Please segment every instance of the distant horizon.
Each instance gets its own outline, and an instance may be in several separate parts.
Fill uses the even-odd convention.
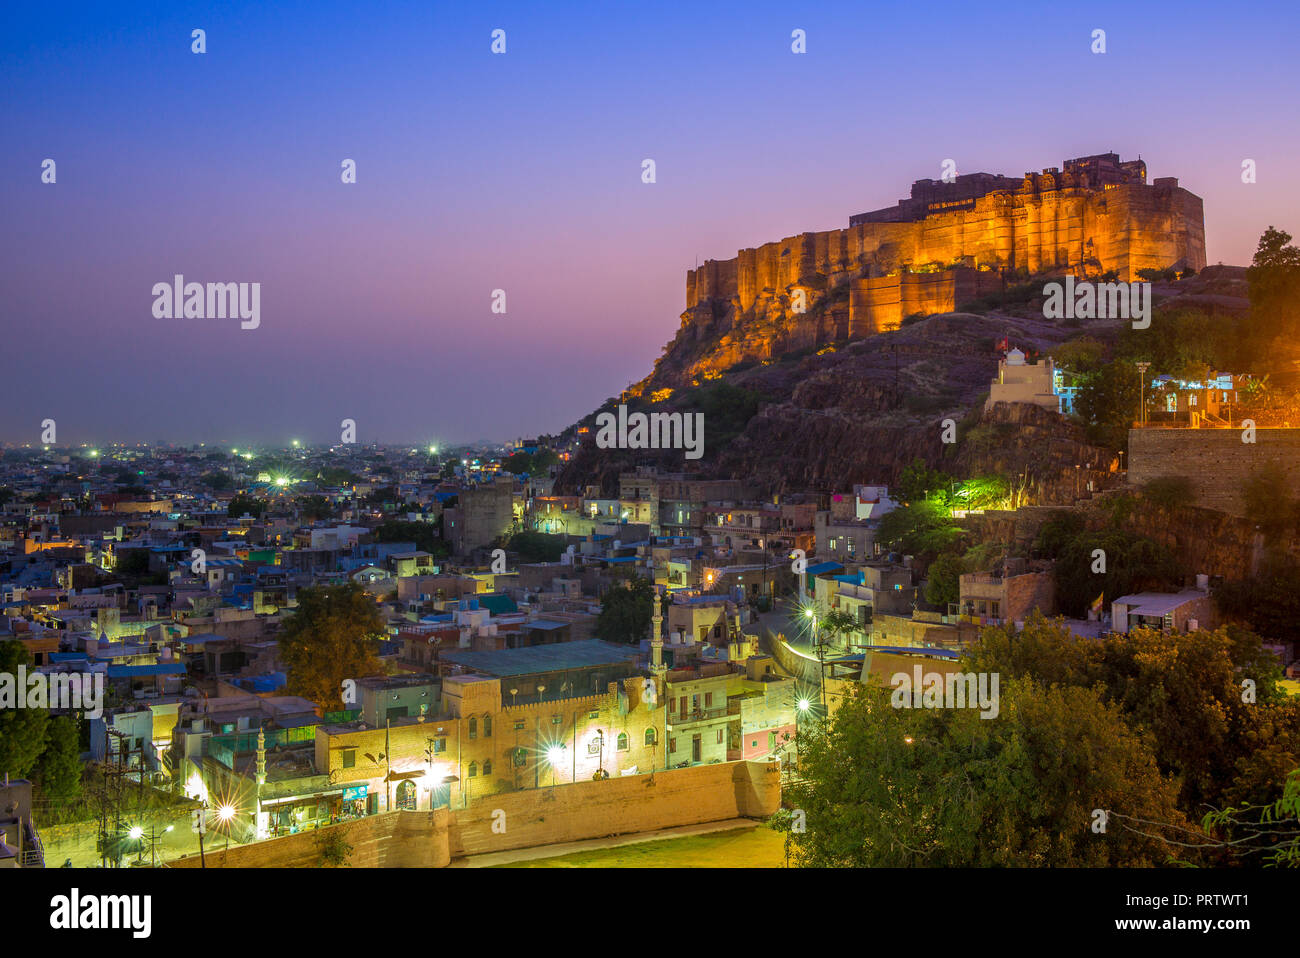
[[[1167,175],[1204,200],[1207,264],[1247,265],[1268,225],[1299,234],[1300,185],[1288,174],[1300,132],[1275,120],[1291,108],[1283,72],[1300,9],[1276,12],[1268,32],[1238,13],[1159,4],[1138,22],[1126,4],[1103,2],[1046,20],[941,3],[938,33],[906,6],[868,10],[840,1],[801,11],[779,4],[550,9],[503,3],[488,11],[407,3],[359,14],[350,4],[292,2],[273,8],[239,2],[208,11],[17,8],[0,43],[12,89],[0,138],[0,198],[9,228],[0,237],[7,369],[0,432],[12,444],[35,443],[48,417],[68,443],[216,441],[280,444],[287,436],[326,446],[344,417],[358,422],[358,442],[484,444],[562,431],[644,376],[680,326],[688,268],[807,231],[846,228],[853,214],[890,207],[951,158],[957,171],[1014,175],[1105,151],[1147,162],[1148,182]],[[194,282],[259,284],[260,316],[253,329],[234,318],[160,318],[151,290],[178,275]],[[1091,53],[1091,32],[1107,29],[1107,53]],[[791,52],[792,29],[806,30],[807,53]],[[492,54],[490,33],[507,31],[507,52]],[[206,53],[191,52],[192,29],[206,30]],[[1258,182],[1242,183],[1243,159],[1258,163]],[[643,159],[656,161],[656,182],[642,183]],[[58,164],[55,183],[41,182],[45,160]],[[506,291],[506,313],[493,313],[494,290]]]

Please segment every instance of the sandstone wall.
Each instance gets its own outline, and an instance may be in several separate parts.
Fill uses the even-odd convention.
[[[657,772],[654,776],[638,775],[531,790],[485,798],[453,813],[450,828],[451,857],[456,857],[745,817],[764,818],[776,812],[780,802],[780,776],[777,764],[737,762]],[[499,811],[504,813],[505,832],[493,832],[493,820],[500,821]]]
[[[1300,495],[1300,428],[1257,428],[1255,443],[1243,443],[1240,429],[1166,429],[1147,428],[1131,430],[1129,434],[1130,463],[1128,477],[1130,483],[1139,486],[1154,479],[1165,477],[1185,477],[1191,482],[1194,504],[1240,517],[1244,516],[1242,493],[1245,481],[1257,470],[1267,464],[1276,464],[1284,469],[1289,479],[1293,496]]]
[[[444,867],[449,863],[448,840],[450,814],[446,808],[430,811],[394,811],[282,837],[226,849],[218,838],[210,838],[204,857],[208,868],[316,867],[319,857],[316,842],[323,833],[339,832],[352,847],[348,862],[351,867]],[[167,863],[172,868],[202,868],[201,857],[196,853]]]
[[[1118,271],[1122,280],[1135,279],[1136,270],[1147,266],[1163,268],[1181,260],[1198,270],[1205,266],[1203,201],[1179,186],[1127,184],[1100,191],[1072,188],[1027,193],[997,192],[977,199],[973,208],[939,212],[915,222],[864,224],[843,229],[804,233],[740,252],[733,259],[707,262],[687,274],[686,307],[688,311],[711,299],[735,300],[741,314],[751,311],[765,289],[782,291],[820,275],[830,287],[848,279],[866,265],[879,275],[907,264],[950,264],[970,258],[973,265],[1002,269],[1028,268],[1031,273],[1054,269]]]
[[[324,832],[339,831],[353,848],[348,861],[351,867],[445,867],[451,858],[739,818],[766,819],[779,808],[781,793],[779,767],[774,763],[740,762],[703,766],[515,792],[472,801],[467,809],[388,812],[329,827],[226,849],[215,837],[206,851],[206,867],[316,867],[319,856],[315,841]],[[170,867],[200,868],[200,855],[193,854],[169,863]],[[504,812],[504,830],[493,831],[494,821],[503,821],[497,812]]]

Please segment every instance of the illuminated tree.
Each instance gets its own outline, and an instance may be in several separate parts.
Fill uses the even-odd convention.
[[[373,598],[358,583],[303,589],[297,593],[298,607],[286,623],[279,641],[279,657],[288,670],[287,693],[306,697],[328,711],[339,708],[343,682],[381,673],[382,666],[378,658],[379,642],[384,633],[384,623]]]

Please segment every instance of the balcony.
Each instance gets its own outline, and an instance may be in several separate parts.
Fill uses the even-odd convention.
[[[714,720],[733,714],[727,706],[713,708],[692,710],[682,713],[669,713],[668,720],[673,727],[677,728],[701,722]]]

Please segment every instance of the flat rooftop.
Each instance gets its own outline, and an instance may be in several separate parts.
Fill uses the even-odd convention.
[[[561,671],[632,662],[640,651],[634,646],[620,645],[596,639],[547,644],[515,649],[446,652],[440,655],[440,661],[461,666],[476,672],[499,677]]]

